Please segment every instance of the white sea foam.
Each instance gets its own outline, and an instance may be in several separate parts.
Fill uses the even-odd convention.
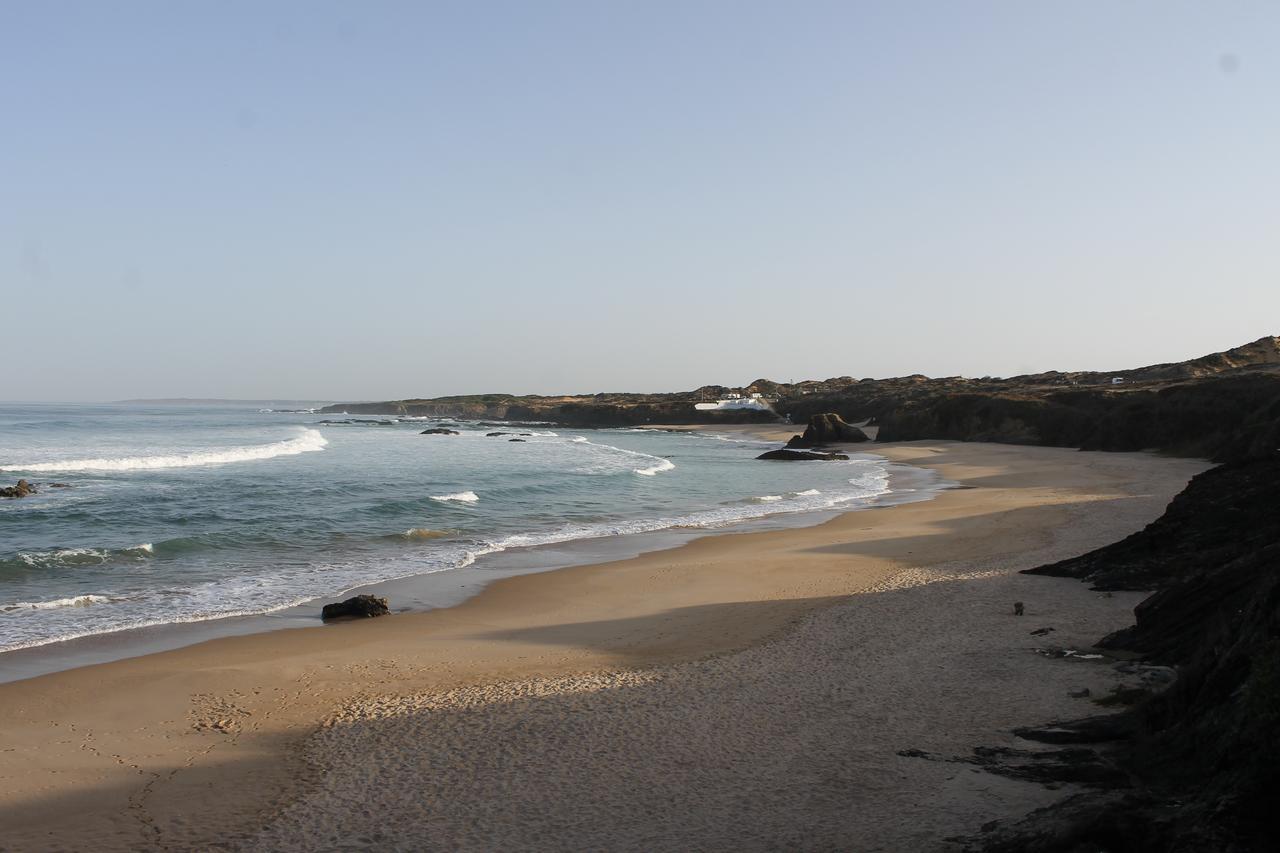
[[[648,467],[634,469],[636,474],[648,476],[654,476],[659,473],[671,470],[676,467],[673,463],[666,459],[659,459],[656,464]]]
[[[184,454],[68,460],[4,465],[0,467],[0,471],[50,472],[101,471],[127,471],[222,465],[231,463],[262,460],[323,450],[328,443],[319,431],[303,427],[301,434],[294,438],[262,445],[236,447],[190,452]]]
[[[818,489],[787,491],[803,484],[757,483],[753,490],[763,493],[744,501],[740,496],[716,507],[688,510],[673,509],[661,516],[603,521],[600,517],[514,534],[497,530],[468,539],[468,530],[405,529],[411,521],[390,529],[399,545],[394,558],[382,549],[369,556],[360,550],[304,566],[278,565],[246,575],[190,584],[176,576],[156,576],[157,585],[142,591],[127,580],[113,581],[114,569],[145,558],[154,551],[147,542],[123,549],[117,541],[110,549],[72,548],[21,555],[27,563],[57,564],[63,561],[107,562],[113,573],[89,569],[100,580],[11,596],[25,599],[48,598],[54,600],[0,604],[0,620],[10,616],[1,633],[0,651],[155,624],[193,622],[281,610],[321,596],[339,596],[351,589],[404,576],[429,574],[471,564],[483,556],[510,549],[613,536],[679,529],[708,529],[793,513],[836,511],[870,501],[887,489],[887,476],[877,464],[860,460],[822,468],[833,476]],[[657,456],[591,442],[585,436],[565,436],[538,442],[550,453],[562,447],[556,462],[588,466],[576,470],[612,474],[624,487],[632,473],[670,471],[674,464]],[[442,503],[476,504],[481,497],[471,490],[430,497]],[[156,539],[160,554],[170,554],[169,542]],[[486,481],[471,481],[492,500]],[[87,586],[100,590],[95,595],[75,595]],[[136,533],[124,543],[140,540],[145,534]],[[771,486],[779,494],[763,494]]]
[[[659,473],[675,469],[675,464],[665,459],[641,452],[604,444],[599,444],[580,437],[576,437],[572,440],[577,443],[585,443],[591,446],[633,457],[651,461],[647,466],[632,469],[635,474],[646,476],[654,476]]]
[[[457,502],[474,503],[480,501],[478,496],[473,490],[445,495],[437,496],[432,496],[430,499],[441,502]]]
[[[22,602],[0,605],[0,612],[10,613],[15,611],[30,610],[42,610],[66,607],[85,607],[95,604],[110,602],[114,600],[108,596],[93,594],[83,595],[40,602]]]
[[[866,502],[887,491],[887,487],[873,490],[859,488],[845,492],[825,494],[812,489],[789,497],[764,496],[746,504],[727,505],[717,509],[704,510],[681,515],[585,524],[569,524],[547,531],[511,535],[486,543],[481,547],[468,553],[466,564],[473,562],[477,557],[514,548],[531,547],[619,535],[647,533],[676,529],[713,529],[781,514],[825,511],[846,507],[857,502]]]
[[[109,557],[109,551],[105,549],[85,548],[65,548],[45,551],[23,552],[17,555],[21,561],[34,568],[39,568],[62,564],[93,564],[105,562]]]
[[[107,562],[114,556],[136,559],[153,555],[154,549],[151,543],[140,544],[116,550],[86,547],[53,549],[45,551],[23,552],[17,554],[17,558],[32,568],[46,568],[58,566],[94,565]]]

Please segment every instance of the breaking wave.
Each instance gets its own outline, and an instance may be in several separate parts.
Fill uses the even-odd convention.
[[[445,495],[437,496],[432,496],[430,499],[441,502],[455,502],[474,503],[480,501],[478,496],[473,490]]]
[[[42,551],[21,552],[16,555],[14,566],[41,569],[69,566],[78,566],[102,564],[114,559],[140,559],[152,556],[155,550],[150,542],[118,549],[79,547],[75,548],[58,548]],[[11,561],[0,559],[0,568]]]
[[[105,471],[128,471],[223,465],[237,462],[254,461],[323,450],[328,442],[318,430],[303,428],[301,434],[292,439],[260,445],[198,451],[181,454],[134,457],[99,458],[2,465],[0,471],[50,472]]]
[[[10,613],[9,612],[25,610],[41,610],[65,607],[86,607],[94,604],[109,603],[115,600],[107,596],[94,594],[83,595],[40,602],[21,602],[0,605],[0,612]]]
[[[657,457],[650,454],[618,447],[611,445],[597,443],[580,436],[576,436],[570,439],[574,443],[584,443],[594,447],[642,460],[646,460],[650,463],[643,467],[631,469],[636,474],[646,476],[654,476],[659,473],[675,469],[675,464],[664,458]]]

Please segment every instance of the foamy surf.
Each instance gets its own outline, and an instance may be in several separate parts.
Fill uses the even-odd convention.
[[[85,459],[14,464],[0,466],[0,471],[47,472],[133,471],[222,465],[239,462],[256,461],[323,450],[328,442],[318,430],[302,428],[301,434],[295,438],[263,445],[236,447],[214,450],[198,451],[182,454],[130,457]]]
[[[83,595],[40,602],[22,602],[0,605],[0,612],[10,613],[15,611],[30,610],[42,610],[66,607],[87,607],[95,604],[111,602],[113,599],[107,596],[94,594]]]
[[[475,503],[479,501],[478,495],[473,490],[451,494],[431,497],[432,500],[440,502],[454,502]]]
[[[81,566],[102,564],[114,559],[136,559],[153,556],[155,547],[150,543],[142,543],[134,546],[118,549],[81,547],[75,548],[57,548],[44,551],[21,552],[16,555],[19,562],[31,568],[47,568],[65,566]],[[0,560],[0,566],[5,561]]]
[[[649,460],[651,464],[631,469],[635,474],[645,476],[654,476],[662,472],[673,470],[676,466],[670,460],[654,456],[650,454],[609,445],[592,442],[584,437],[578,436],[571,439],[572,443],[583,443],[592,447],[614,452],[620,454],[645,460]]]
[[[137,456],[153,467],[172,455],[189,465],[223,460],[189,455],[193,451],[262,455],[262,443],[304,439],[313,428],[329,439],[324,452],[294,460],[123,474],[23,474],[32,482],[66,480],[75,488],[31,501],[0,503],[0,608],[0,628],[0,661],[4,650],[158,624],[194,622],[275,611],[309,602],[285,620],[315,618],[317,597],[328,601],[370,584],[456,569],[501,551],[574,540],[670,530],[704,530],[795,513],[838,511],[873,499],[880,463],[864,460],[820,466],[759,466],[749,461],[760,452],[748,443],[680,433],[583,431],[547,425],[521,429],[529,443],[515,449],[486,435],[515,425],[456,420],[463,439],[426,444],[411,439],[408,423],[396,429],[329,431],[306,415],[267,414],[175,407],[158,419],[155,412],[0,408],[0,415],[39,427],[6,437],[0,465],[59,463],[69,468],[107,458],[118,469]],[[538,564],[544,555],[505,555],[494,566]]]
[[[664,459],[660,459],[657,463],[649,467],[634,469],[635,474],[647,476],[654,476],[659,473],[666,471],[673,470],[676,466],[668,460]]]

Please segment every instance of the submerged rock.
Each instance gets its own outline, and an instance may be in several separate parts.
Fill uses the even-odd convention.
[[[0,488],[0,497],[7,498],[20,498],[25,497],[36,492],[36,489],[24,479],[20,479],[15,486]]]
[[[425,429],[419,434],[423,435],[460,435],[459,431],[441,427]]]
[[[366,594],[362,594],[338,603],[332,603],[324,605],[321,616],[324,621],[340,618],[366,618],[387,615],[389,611],[386,599]]]
[[[512,438],[508,440],[510,441],[508,442],[516,442],[525,443],[525,439],[519,438]]]
[[[764,453],[755,458],[762,460],[796,461],[819,460],[846,460],[850,458],[845,454],[785,449],[779,449]]]

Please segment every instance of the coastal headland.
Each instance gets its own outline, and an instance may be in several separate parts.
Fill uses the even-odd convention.
[[[1101,696],[1124,681],[1116,670],[1036,650],[1089,648],[1101,635],[1127,626],[1142,592],[1101,594],[1070,578],[1032,578],[1017,573],[1116,541],[1149,523],[1206,463],[1142,453],[1084,453],[1058,448],[922,441],[858,446],[899,462],[931,468],[958,486],[926,502],[847,513],[816,527],[706,536],[681,547],[617,562],[507,578],[453,608],[322,627],[218,639],[191,647],[0,685],[0,811],[5,849],[227,849],[308,850],[371,846],[393,849],[769,849],[794,846],[867,850],[925,849],[995,819],[1017,817],[1070,793],[900,752],[964,754],[978,746],[1013,745],[1015,726],[1089,714],[1081,689]],[[795,430],[774,425],[739,427],[781,441]]]

